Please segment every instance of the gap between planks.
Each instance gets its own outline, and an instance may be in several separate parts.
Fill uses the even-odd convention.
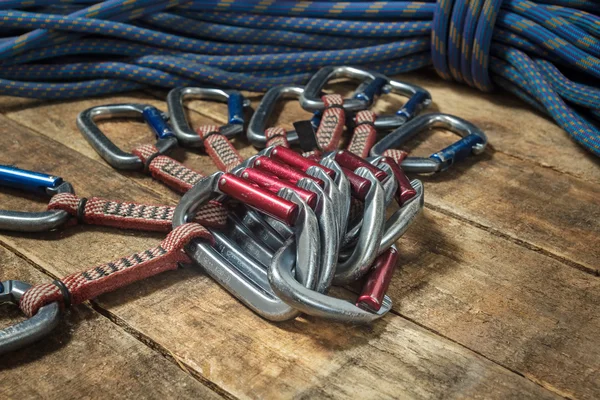
[[[416,320],[405,315],[392,308],[389,312],[411,322],[425,330],[446,340],[454,344],[465,348],[484,359],[525,379],[550,392],[569,400],[574,400],[574,398],[565,394],[556,388],[541,381],[528,374],[524,374],[506,365],[487,356],[481,352],[467,347],[456,340],[440,332],[421,323]]]
[[[238,400],[238,398],[224,389],[200,375],[192,368],[177,358],[174,354],[164,347],[154,341],[146,335],[130,326],[123,320],[100,306],[92,299],[80,304],[98,314],[120,328],[127,334],[151,350],[159,354],[178,367],[185,373],[212,391],[225,398],[231,400]],[[0,239],[0,246],[26,262],[29,266],[54,280],[58,280],[62,278],[49,271],[22,253],[17,249]],[[60,317],[61,321],[68,314],[68,310],[62,312]]]
[[[538,253],[553,259],[573,268],[593,276],[600,276],[600,270],[592,270],[587,267],[569,259],[556,254],[530,243],[500,231],[492,227],[487,226],[454,213],[438,206],[425,202],[424,205],[427,208],[445,215],[449,217],[465,223],[471,226],[486,232],[493,236],[509,241],[528,250]]]

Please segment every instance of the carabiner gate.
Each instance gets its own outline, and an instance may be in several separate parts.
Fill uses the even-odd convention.
[[[386,79],[387,84],[384,87],[381,94],[387,94],[391,93],[401,95],[409,98],[407,102],[393,115],[378,115],[374,123],[375,128],[379,130],[390,130],[401,126],[416,116],[422,111],[431,105],[432,99],[430,93],[425,89],[419,86],[405,82],[398,81],[389,79],[382,74],[372,73],[382,79]],[[370,86],[367,82],[360,85],[357,90],[358,95]]]
[[[408,172],[423,173],[431,173],[444,171],[456,162],[465,158],[471,154],[480,154],[485,150],[487,143],[487,137],[484,132],[468,121],[452,115],[437,113],[432,113],[417,117],[390,133],[373,146],[370,153],[371,156],[381,156],[386,150],[397,147],[409,140],[425,129],[440,128],[447,129],[460,135],[461,139],[453,144],[431,155],[427,158],[419,157],[408,157],[401,162],[402,169]]]
[[[72,185],[59,177],[22,169],[11,166],[0,165],[0,186],[6,186],[18,189],[30,191],[34,193],[41,193],[52,196],[58,193],[74,193]],[[58,228],[64,224],[70,219],[70,215],[64,210],[51,210],[40,212],[27,212],[7,210],[0,210],[0,230],[4,230],[24,232],[43,232]]]
[[[157,138],[156,147],[161,155],[177,146],[177,139],[167,123],[168,116],[151,105],[135,104],[116,104],[92,107],[79,113],[76,124],[86,139],[99,155],[113,167],[117,169],[130,170],[139,170],[144,168],[144,162],[136,155],[125,152],[113,143],[99,128],[95,121],[100,119],[142,117],[154,132]]]

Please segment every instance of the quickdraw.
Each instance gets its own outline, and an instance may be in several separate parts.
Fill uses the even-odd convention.
[[[117,169],[143,170],[183,195],[177,207],[147,205],[96,198],[81,199],[62,178],[7,167],[0,170],[0,181],[17,188],[32,190],[52,196],[47,212],[30,214],[0,211],[0,229],[40,231],[54,229],[74,221],[131,229],[168,232],[167,238],[158,246],[51,283],[31,287],[24,282],[6,281],[0,285],[0,300],[17,303],[30,319],[0,332],[0,353],[20,348],[48,334],[58,322],[61,309],[177,266],[178,262],[193,261],[251,310],[271,321],[293,319],[301,313],[345,322],[368,323],[384,316],[393,305],[386,293],[400,254],[395,244],[423,208],[424,192],[421,181],[409,179],[404,172],[441,172],[468,155],[484,152],[487,140],[484,133],[468,122],[445,114],[416,115],[428,106],[432,99],[424,89],[353,67],[326,67],[316,74],[305,88],[278,86],[268,91],[248,124],[247,139],[261,150],[245,161],[228,140],[244,131],[244,109],[250,105],[238,92],[184,86],[171,91],[168,96],[169,116],[146,104],[124,104],[95,107],[80,113],[77,123],[84,136],[106,161]],[[112,143],[97,126],[95,120],[117,116],[142,116],[157,136],[157,144],[146,144],[127,154]],[[447,127],[464,138],[426,159],[411,157],[396,148],[425,128]],[[186,119],[183,102],[186,96],[228,102],[228,123],[223,126],[209,125],[192,128]],[[266,126],[277,101],[292,95],[310,112],[321,110],[312,123],[295,124],[295,130]],[[164,154],[177,145],[202,148],[221,171],[206,177]],[[377,115],[368,109],[379,96],[391,92],[410,97],[396,115]],[[349,100],[336,93],[322,94],[322,88],[330,78],[347,77],[361,81]],[[355,303],[328,295],[331,285],[343,285],[365,278]],[[339,148],[345,131],[353,132],[344,150]],[[19,229],[14,215],[30,220]],[[398,207],[386,221],[386,209],[395,203]],[[380,131],[395,130],[376,142]],[[302,155],[289,147],[300,143]]]

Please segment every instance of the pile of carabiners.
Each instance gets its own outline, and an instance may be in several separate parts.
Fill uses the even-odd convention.
[[[44,192],[52,197],[47,211],[36,213],[0,211],[0,230],[35,232],[55,229],[79,222],[128,229],[168,232],[167,237],[156,247],[35,287],[19,281],[4,281],[0,287],[0,301],[16,302],[29,319],[0,332],[0,353],[20,348],[46,335],[56,326],[61,309],[175,267],[181,262],[194,261],[218,283],[257,314],[271,321],[289,320],[303,314],[354,323],[369,323],[389,312],[393,302],[385,295],[399,257],[395,244],[422,209],[424,192],[421,181],[408,179],[405,173],[433,173],[445,170],[456,161],[485,150],[487,136],[469,122],[448,114],[418,114],[432,102],[427,90],[372,72],[344,66],[321,68],[305,87],[276,86],[267,92],[246,127],[243,117],[250,105],[239,92],[193,87],[175,88],[167,95],[168,115],[146,104],[118,104],[95,107],[81,112],[76,123],[86,139],[111,166],[118,169],[143,171],[184,195],[177,207],[143,204],[96,198],[79,198],[70,184],[60,178],[12,167],[0,168],[0,179],[4,185]],[[157,143],[140,146],[128,153],[115,146],[96,125],[98,120],[117,117],[142,117],[156,135]],[[443,127],[463,137],[458,142],[426,158],[410,157],[397,147],[426,128]],[[225,126],[208,125],[193,129],[188,123],[183,103],[187,97],[227,102],[230,115]],[[303,108],[316,114],[312,120],[294,123],[295,131],[266,126],[278,100],[296,96]],[[176,146],[204,148],[220,171],[206,177],[165,155]],[[377,115],[369,109],[377,97],[391,92],[409,99],[395,115]],[[327,81],[342,77],[361,81],[351,98],[344,99],[340,94],[322,94]],[[245,132],[250,142],[261,151],[244,161],[228,139]],[[330,295],[331,285],[344,286],[362,279],[362,288],[355,302]],[[345,149],[338,149],[345,130],[352,134]],[[386,219],[387,208],[398,208]],[[378,132],[386,135],[376,144]],[[290,148],[297,143],[302,153]]]

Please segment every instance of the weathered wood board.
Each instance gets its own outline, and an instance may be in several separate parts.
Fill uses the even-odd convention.
[[[399,242],[401,261],[389,293],[395,302],[392,313],[370,327],[355,327],[308,318],[274,325],[254,315],[195,267],[187,266],[101,297],[65,315],[62,327],[47,341],[2,358],[0,394],[15,397],[23,386],[26,395],[52,398],[97,397],[99,393],[113,397],[132,397],[331,398],[573,398],[592,399],[600,397],[600,351],[595,334],[600,331],[600,225],[600,164],[568,138],[556,125],[519,102],[501,94],[486,95],[442,81],[426,73],[401,77],[430,89],[434,99],[433,110],[455,114],[479,124],[489,136],[491,147],[479,160],[471,159],[442,174],[424,178],[426,206],[421,217]],[[79,101],[50,102],[0,97],[0,144],[4,149],[0,162],[61,175],[74,184],[78,194],[155,203],[176,204],[178,196],[139,172],[119,173],[104,163],[78,132],[74,122],[78,112],[94,105],[123,102],[147,102],[166,110],[163,91],[152,91]],[[47,234],[5,234],[0,237],[1,279],[21,278],[39,283],[152,246],[162,239],[160,234],[137,233],[79,225]],[[103,129],[125,150],[149,141],[151,136],[142,123],[102,122]],[[189,103],[193,124],[223,123],[224,105],[195,101]],[[43,200],[1,188],[1,208],[43,210]],[[424,135],[410,145],[415,153],[426,154],[453,141],[453,134],[442,132]],[[175,158],[208,174],[216,169],[207,156],[196,150],[175,152]],[[287,102],[278,122],[286,124],[308,115],[295,102]],[[387,112],[400,105],[401,98],[383,98],[377,110]],[[2,327],[17,319],[17,311],[3,305]],[[255,152],[244,140],[235,141],[244,156]],[[26,379],[37,375],[40,385]],[[255,105],[260,96],[250,95]]]

